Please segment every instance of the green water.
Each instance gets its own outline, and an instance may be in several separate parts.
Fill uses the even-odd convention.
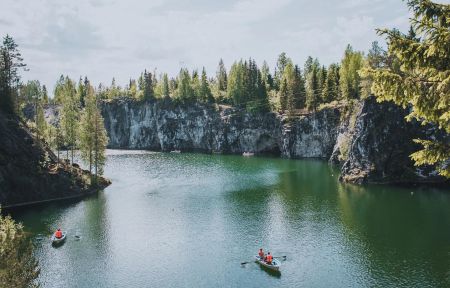
[[[14,216],[22,221],[31,232],[42,271],[39,280],[43,287],[450,287],[450,192],[440,190],[383,186],[356,186],[339,184],[337,171],[324,162],[212,155],[147,153],[124,151],[110,151],[105,173],[114,183],[106,190],[79,202],[51,204],[16,212]],[[276,255],[287,255],[286,261],[282,261],[281,274],[270,273],[252,262],[241,266],[242,261],[251,261],[261,246]],[[68,239],[63,246],[54,249],[47,238],[58,226],[68,231]]]

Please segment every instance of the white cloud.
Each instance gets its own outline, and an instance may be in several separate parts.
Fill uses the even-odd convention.
[[[2,0],[2,6],[7,8],[0,10],[0,35],[11,34],[17,41],[31,70],[24,75],[24,79],[39,79],[51,88],[61,73],[77,78],[81,75],[86,75],[95,82],[109,83],[113,75],[121,83],[126,83],[130,77],[135,77],[145,68],[153,70],[156,66],[160,72],[165,71],[172,75],[177,73],[181,64],[191,69],[205,67],[210,75],[214,74],[219,58],[223,58],[228,67],[235,59],[253,57],[259,62],[266,60],[273,65],[279,52],[286,51],[301,67],[308,54],[317,57],[325,64],[339,61],[345,47],[349,42],[357,49],[368,49],[371,41],[377,39],[374,29],[378,27],[407,27],[407,9],[404,2],[396,0],[345,0],[339,1],[277,0],[212,1],[204,0],[182,1],[173,0],[129,1],[86,0],[72,1],[46,0],[42,1]]]

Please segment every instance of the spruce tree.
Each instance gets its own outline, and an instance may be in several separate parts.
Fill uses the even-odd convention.
[[[227,90],[227,98],[231,100],[235,105],[239,105],[243,102],[244,80],[244,72],[242,60],[239,62],[235,62],[231,67],[228,79]]]
[[[93,88],[90,85],[87,89],[86,105],[81,116],[80,131],[80,150],[82,159],[89,164],[89,169],[92,174],[93,168],[95,177],[93,182],[97,184],[97,176],[102,174],[104,165],[106,160],[105,153],[108,140],[102,117],[98,105],[98,101]]]
[[[227,74],[226,69],[224,63],[222,59],[220,59],[217,72],[216,74],[217,80],[218,90],[221,91],[226,91],[227,87]]]
[[[183,67],[180,71],[178,78],[177,85],[177,99],[184,100],[182,101],[188,100],[192,100],[194,96],[194,92],[191,85],[191,78],[190,74],[188,70],[184,68]]]
[[[76,94],[75,83],[70,79],[66,76],[64,85],[62,101],[61,118],[61,127],[63,132],[66,148],[70,149],[71,153],[71,162],[73,163],[74,150],[76,149],[77,145],[78,128],[79,114],[79,99]]]
[[[306,95],[305,82],[300,70],[300,68],[296,65],[294,68],[294,81],[292,87],[292,96],[293,98],[291,102],[292,102],[293,108],[297,109],[301,109],[305,107],[306,103]]]
[[[18,46],[15,42],[13,38],[6,34],[0,47],[0,109],[4,112],[12,115],[15,111],[14,106],[14,99],[17,94],[17,89],[19,86],[20,80],[19,69],[23,68],[27,65],[23,63],[23,59],[18,49]]]
[[[386,36],[388,44],[388,53],[390,57],[395,58],[400,67],[390,64],[377,68],[366,67],[361,74],[366,77],[370,77],[373,82],[371,91],[377,96],[378,101],[392,101],[401,106],[411,108],[407,120],[416,119],[424,124],[433,123],[446,133],[450,134],[450,16],[450,6],[445,4],[439,4],[426,0],[411,0],[406,3],[413,14],[411,22],[415,35],[404,35],[395,30],[379,30],[378,34]],[[418,151],[411,155],[416,165],[435,165],[441,175],[450,178],[450,145],[448,140],[441,141],[436,139],[432,140],[417,139],[416,142],[422,145],[423,149]]]
[[[338,73],[337,65],[335,64],[331,64],[328,68],[324,85],[322,91],[322,100],[325,104],[338,99],[338,97],[339,85],[338,87],[339,82],[337,73]]]
[[[359,99],[361,95],[361,78],[359,74],[359,70],[361,69],[363,64],[363,60],[362,53],[353,51],[353,49],[349,44],[345,51],[344,58],[342,59],[340,71],[340,93],[344,99]]]
[[[318,106],[320,102],[321,94],[319,88],[318,73],[318,69],[317,65],[313,65],[307,79],[306,98],[306,105],[309,111],[316,111]]]
[[[204,67],[203,66],[201,78],[200,93],[200,100],[203,102],[210,102],[210,103],[214,101],[209,85],[206,72]]]
[[[165,73],[164,72],[162,79],[162,96],[165,97],[169,97],[170,95],[169,82],[168,75]]]
[[[40,99],[36,99],[35,106],[35,120],[36,128],[37,138],[40,139],[44,138],[47,130],[47,123],[45,119],[45,117],[42,100]]]
[[[49,104],[49,100],[48,93],[46,86],[47,85],[43,85],[42,88],[42,98],[43,104]]]
[[[152,100],[154,99],[153,84],[154,80],[151,73],[145,70],[143,76],[143,96],[144,100]]]
[[[285,52],[282,52],[278,57],[275,70],[275,75],[274,73],[275,79],[275,87],[279,89],[280,87],[283,76],[283,75],[285,68],[288,64],[292,64],[292,60],[288,57],[287,56]]]

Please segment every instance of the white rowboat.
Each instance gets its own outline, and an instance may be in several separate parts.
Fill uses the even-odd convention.
[[[274,271],[279,271],[281,264],[281,263],[279,260],[275,259],[272,260],[272,264],[269,264],[264,261],[261,257],[257,256],[255,256],[255,262],[259,263],[262,266]]]
[[[52,235],[51,240],[53,245],[57,245],[63,243],[65,241],[67,233],[65,230],[63,233],[62,231],[62,237],[60,238],[56,238],[55,234]]]

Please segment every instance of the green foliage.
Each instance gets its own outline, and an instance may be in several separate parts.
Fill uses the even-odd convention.
[[[37,100],[35,104],[35,120],[37,135],[38,139],[41,139],[41,136],[45,138],[45,134],[47,130],[47,121],[46,123],[44,112],[43,105],[42,101]]]
[[[66,147],[71,150],[71,158],[73,164],[73,158],[74,150],[77,147],[78,133],[79,109],[80,111],[79,98],[77,92],[75,88],[75,83],[68,77],[66,77],[63,85],[60,89],[62,105],[61,114],[61,126]]]
[[[89,169],[92,174],[93,167],[95,170],[95,176],[102,174],[106,158],[105,153],[108,140],[102,117],[97,105],[97,99],[93,88],[88,86],[86,101],[86,105],[82,113],[79,133],[80,137],[79,146],[82,159],[89,164]]]
[[[378,101],[392,101],[404,107],[411,107],[411,112],[408,116],[407,120],[416,119],[424,124],[433,123],[446,132],[450,133],[450,16],[450,5],[439,4],[426,0],[408,1],[408,5],[414,16],[411,21],[413,33],[406,35],[400,33],[396,30],[378,30],[379,34],[386,36],[388,44],[388,56],[395,58],[398,63],[399,68],[392,64],[379,67],[366,67],[362,72],[363,77],[369,77],[373,82],[372,91],[377,97]],[[416,140],[424,148],[411,155],[416,165],[430,164],[435,165],[441,175],[450,178],[450,144],[446,141]]]
[[[0,210],[0,287],[39,287],[35,279],[39,276],[40,270],[38,267],[38,263],[34,257],[32,244],[23,230],[23,226],[14,222],[14,221],[10,216],[3,217]]]
[[[17,89],[19,85],[20,81],[20,77],[18,73],[20,68],[24,68],[26,66],[23,62],[23,59],[13,38],[8,35],[6,35],[3,40],[2,45],[0,45],[0,108],[4,113],[14,114],[14,99],[17,94]]]
[[[222,59],[220,59],[218,69],[216,74],[217,80],[218,90],[221,91],[226,91],[227,87],[227,74],[226,69],[224,63]]]
[[[200,101],[205,102],[210,102],[210,103],[214,101],[209,85],[206,72],[204,66],[202,70],[202,71],[200,87],[198,96]]]
[[[150,73],[145,70],[143,76],[143,90],[142,88],[143,94],[143,99],[146,100],[153,100],[154,98],[154,90],[153,92],[154,86],[153,82],[154,83],[156,84],[156,80],[155,82],[154,79],[151,73]]]
[[[176,99],[183,100],[183,101],[190,100],[194,99],[195,95],[194,96],[194,91],[191,85],[191,77],[189,72],[187,69],[183,68],[182,70],[181,68],[178,78],[178,85],[176,95]]]
[[[283,74],[287,65],[289,64],[293,65],[292,60],[288,57],[287,56],[285,52],[282,52],[278,57],[275,70],[275,79],[274,84],[276,88],[279,88],[281,85]]]
[[[329,67],[327,72],[325,81],[323,85],[322,92],[322,100],[324,103],[328,103],[338,99],[339,97],[339,68],[337,64],[331,64]]]
[[[345,51],[344,57],[341,62],[340,71],[340,90],[341,96],[345,99],[359,99],[361,95],[360,85],[361,83],[361,78],[358,72],[362,68],[363,62],[363,54],[360,52],[353,51],[353,49],[349,44]]]
[[[228,79],[227,96],[235,105],[244,106],[250,111],[268,111],[269,107],[269,102],[266,87],[262,77],[261,71],[258,68],[255,61],[251,59],[247,61],[240,60],[232,65]]]
[[[319,86],[319,81],[318,77],[320,69],[318,63],[313,63],[310,69],[308,74],[306,75],[307,79],[306,84],[306,106],[308,110],[312,111],[316,111],[318,106],[319,106],[321,98],[321,92]]]
[[[295,109],[303,108],[305,105],[305,84],[298,65],[294,67],[292,63],[288,63],[285,68],[281,82],[279,93],[280,105],[280,109],[283,111],[287,110],[289,115],[293,115]]]
[[[160,79],[154,89],[154,93],[156,98],[165,98],[170,97],[170,92],[169,79],[167,74],[165,73],[160,76]]]

